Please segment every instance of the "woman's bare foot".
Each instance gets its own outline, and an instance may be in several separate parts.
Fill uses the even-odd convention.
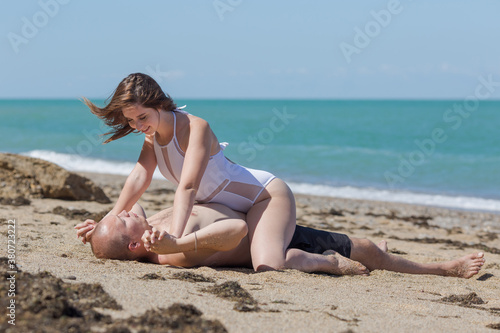
[[[368,276],[370,271],[362,264],[356,261],[354,261],[341,255],[335,251],[331,250],[328,250],[322,253],[326,255],[328,259],[332,262],[332,267],[329,273],[335,275],[361,275]]]
[[[383,240],[379,242],[377,246],[384,252],[388,252],[388,248],[387,241],[385,240]]]
[[[475,275],[479,272],[485,261],[484,257],[484,253],[480,252],[465,256],[461,258],[445,263],[444,267],[446,276],[459,277],[468,279]]]

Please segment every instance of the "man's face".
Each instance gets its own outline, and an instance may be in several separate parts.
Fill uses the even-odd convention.
[[[124,209],[122,212],[117,215],[118,219],[115,222],[118,226],[124,230],[132,239],[140,239],[146,230],[151,230],[151,227],[143,216],[140,216],[131,211],[127,213]]]
[[[115,234],[115,233],[128,235],[132,240],[140,240],[145,230],[151,230],[151,227],[148,223],[144,217],[138,215],[133,212],[126,212],[125,210],[117,215],[111,215],[106,218],[105,225],[104,227],[106,228],[108,232]]]

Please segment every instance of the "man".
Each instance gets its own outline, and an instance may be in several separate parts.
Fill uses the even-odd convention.
[[[180,238],[175,238],[160,230],[166,230],[171,222],[171,209],[165,210],[146,220],[143,208],[136,204],[130,212],[124,211],[117,215],[109,215],[99,223],[89,220],[76,226],[78,237],[83,237],[82,242],[90,241],[93,253],[100,258],[135,260],[186,267],[201,266],[238,266],[251,267],[251,262],[245,215],[218,204],[196,205],[187,224],[184,235]],[[387,242],[382,241],[378,246],[366,239],[351,238],[345,235],[297,226],[292,240],[286,254],[285,268],[300,270],[306,272],[323,272],[336,275],[368,275],[371,270],[381,269],[412,274],[428,274],[469,278],[477,274],[485,262],[483,253],[474,253],[452,261],[421,264],[387,253]]]

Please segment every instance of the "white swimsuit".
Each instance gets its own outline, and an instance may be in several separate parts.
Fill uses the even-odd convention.
[[[226,205],[232,209],[245,213],[251,208],[262,191],[275,177],[269,172],[247,168],[232,162],[224,156],[223,151],[228,143],[221,143],[219,152],[214,155],[210,156],[208,163],[195,198],[200,203],[214,202]],[[180,180],[185,154],[180,147],[176,135],[176,112],[187,113],[181,109],[177,109],[173,112],[174,118],[174,134],[172,139],[167,145],[161,146],[157,142],[155,137],[154,142],[154,146],[158,167],[163,176],[176,185],[178,185]]]

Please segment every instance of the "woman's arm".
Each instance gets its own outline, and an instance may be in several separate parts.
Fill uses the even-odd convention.
[[[215,137],[206,121],[200,118],[190,119],[190,128],[188,146],[186,150],[184,162],[180,181],[174,197],[173,214],[173,220],[169,232],[173,236],[178,238],[182,236],[188,219],[191,213],[194,203],[196,194],[199,188],[201,180],[206,169]]]
[[[157,163],[153,143],[153,136],[146,136],[144,142],[138,161],[136,165],[128,177],[117,201],[117,202],[112,210],[109,214],[118,215],[122,210],[130,211],[132,207],[139,199],[149,186]]]

